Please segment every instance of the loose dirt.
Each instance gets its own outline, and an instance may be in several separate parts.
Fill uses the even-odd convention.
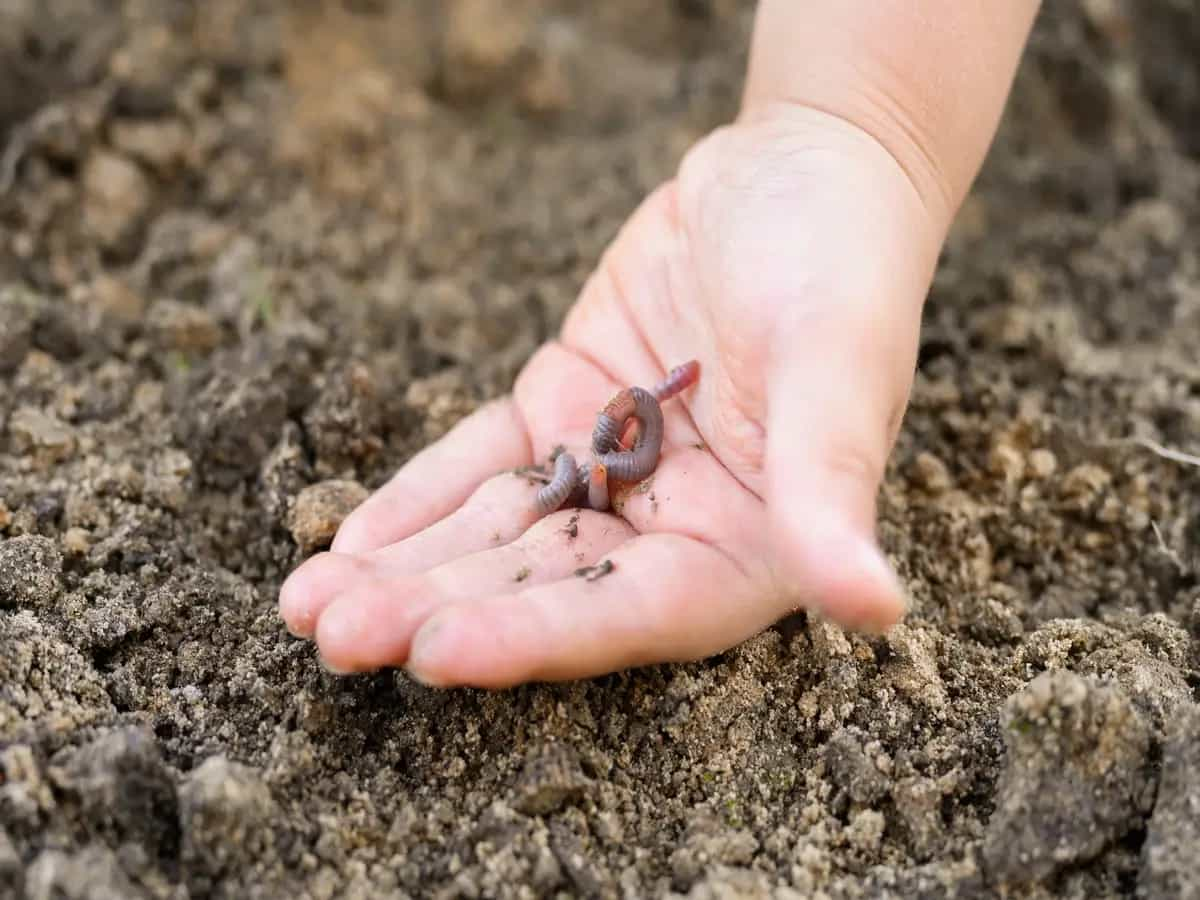
[[[358,2],[20,0],[0,5],[0,463],[0,897],[944,897],[1200,897],[1196,811],[1200,806],[1200,469],[1127,440],[1134,435],[1194,454],[1200,447],[1200,25],[1188,2],[1046,4],[993,154],[947,245],[927,311],[914,399],[881,495],[881,537],[915,598],[911,616],[887,637],[867,640],[799,615],[714,660],[500,693],[427,691],[399,673],[337,680],[283,627],[274,606],[281,579],[406,458],[510,383],[523,361],[553,331],[616,228],[689,146],[737,107],[751,5],[729,0]]]

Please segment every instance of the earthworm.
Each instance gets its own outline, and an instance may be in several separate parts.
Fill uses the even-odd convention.
[[[677,366],[670,371],[667,376],[650,390],[660,405],[689,387],[698,380],[699,372],[699,361],[692,360],[687,363]],[[626,427],[620,441],[621,448],[628,449],[632,447],[636,437],[638,427],[637,420],[633,419]]]
[[[578,470],[573,455],[563,450],[555,459],[554,474],[550,482],[539,490],[536,496],[536,504],[540,513],[547,514],[560,508],[578,486]]]
[[[610,501],[607,479],[607,467],[602,463],[595,463],[587,470],[589,475],[587,500],[590,508],[599,511],[604,511],[608,509]]]
[[[699,362],[695,359],[672,369],[663,380],[650,390],[660,404],[691,386],[699,379]]]
[[[693,360],[671,370],[664,379],[650,390],[638,387],[627,388],[617,393],[599,414],[593,431],[591,449],[594,460],[588,465],[577,465],[573,456],[564,451],[557,454],[552,480],[537,493],[536,502],[539,513],[546,514],[556,511],[569,500],[577,500],[595,510],[606,510],[610,505],[609,478],[619,481],[640,481],[653,472],[659,461],[664,434],[664,420],[660,404],[698,381],[699,363]]]
[[[593,434],[592,449],[599,463],[605,466],[608,478],[620,481],[638,481],[649,475],[657,465],[664,434],[664,422],[660,404],[653,394],[639,386],[620,391],[599,414]],[[617,439],[629,418],[637,419],[639,427],[633,448],[628,450],[621,449]]]

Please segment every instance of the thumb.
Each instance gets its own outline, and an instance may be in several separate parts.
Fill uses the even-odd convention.
[[[798,317],[778,332],[768,377],[766,485],[770,535],[777,576],[784,594],[795,605],[811,608],[843,627],[883,632],[902,617],[907,605],[903,588],[875,540],[876,495],[911,385],[918,337],[920,302],[882,308],[820,302],[820,308]]]

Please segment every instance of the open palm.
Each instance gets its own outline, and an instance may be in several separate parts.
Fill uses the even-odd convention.
[[[281,592],[281,612],[294,634],[315,638],[325,664],[343,673],[403,665],[428,684],[502,687],[525,681],[587,677],[639,664],[699,658],[729,648],[800,606],[814,607],[847,626],[879,629],[894,623],[904,610],[902,592],[873,539],[875,493],[911,384],[921,306],[945,227],[927,210],[904,171],[872,137],[840,120],[808,109],[785,108],[719,130],[692,150],[676,177],[648,198],[618,236],[564,324],[560,339],[541,348],[522,371],[511,395],[479,410],[413,459],[344,523],[330,552],[311,558],[292,575]],[[509,470],[545,461],[559,443],[585,460],[596,413],[617,389],[657,382],[672,366],[694,358],[700,361],[700,383],[664,406],[666,433],[661,461],[650,480],[615,491],[613,513],[566,509],[539,519],[533,503],[539,484]]]

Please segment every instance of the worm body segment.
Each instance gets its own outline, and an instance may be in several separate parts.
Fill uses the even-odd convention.
[[[699,372],[699,363],[695,359],[672,369],[663,380],[650,389],[650,392],[661,405],[674,396],[684,391],[698,380]],[[625,450],[633,447],[638,431],[638,421],[633,417],[624,427],[619,440],[620,447]]]
[[[593,434],[593,451],[597,453],[598,460],[606,468],[608,478],[620,481],[638,481],[648,476],[656,466],[660,455],[664,432],[664,422],[660,404],[653,394],[643,388],[632,387],[618,393],[599,417],[597,427]],[[635,418],[638,423],[638,432],[632,448],[628,450],[621,449],[611,434],[620,435],[628,418]],[[616,427],[610,431],[609,422],[614,423]]]
[[[577,466],[572,455],[564,451],[556,457],[553,479],[538,491],[536,498],[537,509],[545,515],[560,508],[574,491],[578,484]]]

